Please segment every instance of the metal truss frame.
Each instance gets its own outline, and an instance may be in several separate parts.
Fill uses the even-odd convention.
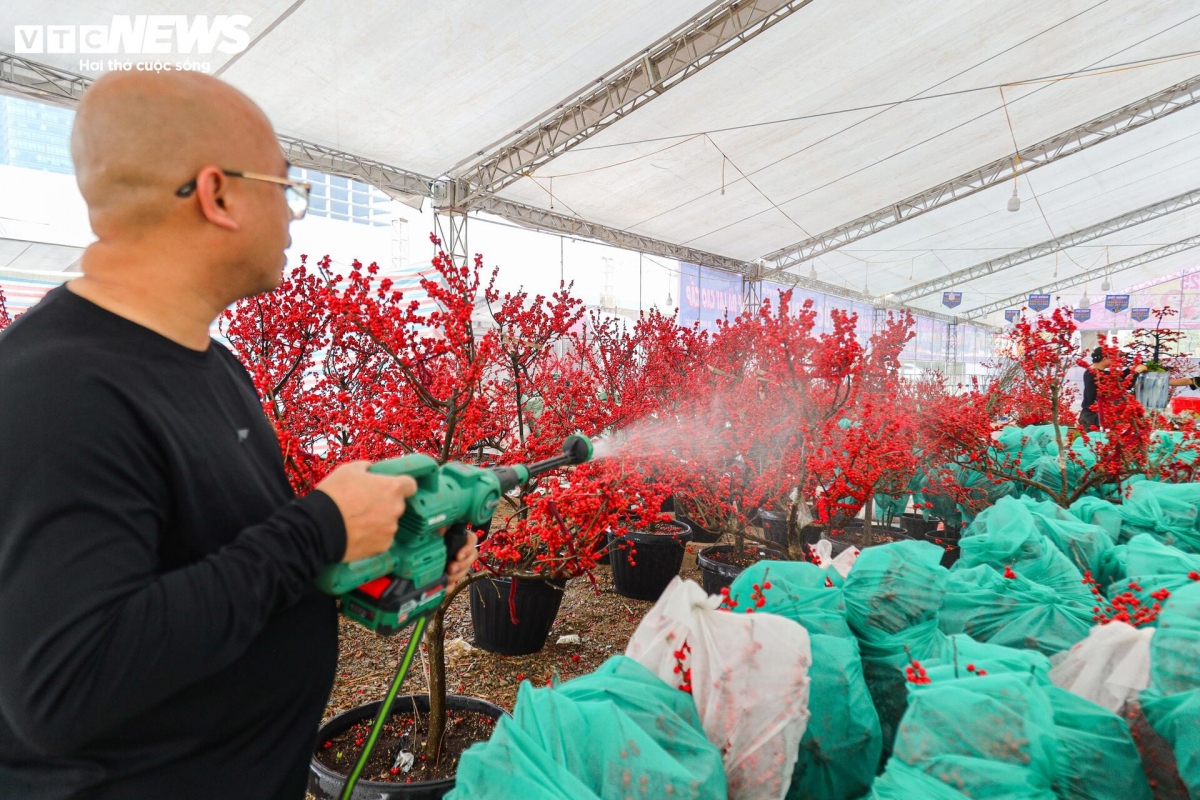
[[[501,140],[451,168],[450,173],[467,182],[471,187],[463,202],[468,205],[479,198],[496,193],[633,112],[810,3],[814,0],[720,0],[641,52]]]
[[[898,291],[893,295],[896,300],[902,302],[933,294],[956,285],[1017,266],[1074,246],[1169,215],[1181,210],[1200,204],[1200,189],[1194,189],[1163,201],[1149,205],[1085,228],[1004,255]]]
[[[958,366],[959,362],[958,355],[959,333],[957,319],[947,325],[946,336],[945,360],[946,372],[945,377],[950,378],[958,377]]]
[[[86,89],[93,82],[91,78],[35,62],[17,55],[0,52],[0,91],[62,106],[75,106]]]
[[[822,233],[764,256],[772,270],[762,277],[768,277],[831,251],[1012,179],[1015,171],[1023,174],[1109,140],[1200,102],[1200,74],[1152,95],[1018,151],[1020,166],[1012,154]]]
[[[419,208],[421,199],[434,197],[435,179],[406,170],[286,135],[276,135],[283,153],[293,165],[366,182],[378,188],[393,199]],[[0,52],[0,90],[60,106],[75,107],[86,89],[95,81],[91,78],[38,63],[22,57]]]
[[[754,272],[755,265],[741,260],[659,240],[646,236],[492,196],[485,196],[472,206],[472,210],[484,211],[504,218],[522,226],[547,232],[587,238],[644,253],[717,268],[744,275]]]
[[[435,236],[441,240],[441,248],[450,258],[453,264],[459,267],[468,266],[472,257],[468,245],[468,218],[465,212],[438,209],[434,215]]]
[[[1136,255],[1111,264],[1085,271],[1059,281],[1039,287],[1030,291],[972,309],[961,315],[964,320],[974,320],[1000,310],[1010,308],[1019,303],[1023,304],[1029,294],[1049,294],[1084,283],[1100,275],[1110,275],[1123,271],[1200,246],[1200,235],[1196,235],[1165,246]]]
[[[285,156],[292,165],[365,182],[378,188],[391,198],[420,210],[424,199],[434,197],[437,180],[374,160],[365,158],[285,135],[276,135]]]

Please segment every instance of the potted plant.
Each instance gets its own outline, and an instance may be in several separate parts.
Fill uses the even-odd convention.
[[[1155,328],[1139,328],[1134,330],[1130,349],[1140,360],[1145,369],[1135,380],[1135,396],[1146,410],[1160,411],[1165,409],[1170,398],[1170,376],[1177,354],[1176,349],[1184,336],[1182,330],[1163,329],[1163,321],[1176,313],[1170,306],[1164,306],[1151,312],[1155,319]]]

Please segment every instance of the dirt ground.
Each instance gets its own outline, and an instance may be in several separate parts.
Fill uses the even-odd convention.
[[[454,601],[446,617],[447,683],[452,693],[482,698],[512,711],[519,683],[525,679],[542,686],[556,673],[564,680],[593,671],[610,656],[623,652],[633,631],[652,603],[625,598],[614,592],[609,567],[601,565],[594,574],[600,595],[585,577],[569,581],[563,602],[544,650],[529,656],[501,656],[474,648],[468,592],[462,592]],[[338,671],[325,719],[357,705],[383,697],[406,641],[403,635],[391,638],[378,637],[342,617],[340,624],[340,650]],[[412,668],[401,691],[406,695],[426,692],[427,659]],[[691,544],[685,558],[680,576],[700,582],[695,552],[704,545]],[[557,644],[558,637],[573,634],[580,636],[579,644]]]

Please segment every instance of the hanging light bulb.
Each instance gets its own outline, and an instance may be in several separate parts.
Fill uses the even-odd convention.
[[[672,296],[670,292],[668,292],[668,295],[666,301],[667,306],[670,307],[673,305],[673,300]]]
[[[809,278],[814,281],[818,280],[818,276],[814,263],[810,267]]]
[[[1014,180],[1013,195],[1008,199],[1007,206],[1007,210],[1010,212],[1019,212],[1021,205],[1021,201],[1018,195],[1017,186]]]
[[[1111,282],[1106,274],[1101,286],[1101,291],[1107,292],[1111,290]]]
[[[1085,308],[1090,306],[1091,302],[1088,296],[1086,286],[1084,292],[1080,299],[1079,304],[1079,308]]]

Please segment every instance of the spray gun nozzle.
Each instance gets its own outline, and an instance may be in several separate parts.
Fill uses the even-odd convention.
[[[593,453],[593,444],[590,439],[580,434],[573,434],[564,440],[562,451],[570,460],[569,464],[580,464],[591,460]]]

